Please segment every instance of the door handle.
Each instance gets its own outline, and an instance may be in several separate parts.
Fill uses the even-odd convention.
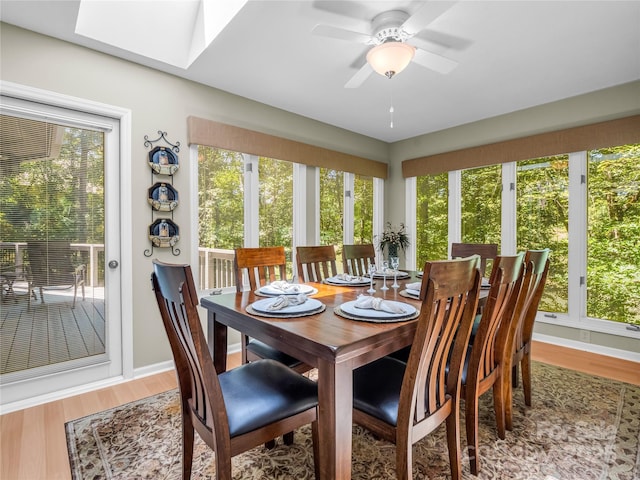
[[[118,261],[116,260],[112,260],[108,262],[108,264],[109,268],[114,269],[118,267],[119,265]]]

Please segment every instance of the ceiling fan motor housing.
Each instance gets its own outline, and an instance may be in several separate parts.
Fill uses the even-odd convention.
[[[409,14],[403,11],[397,10],[391,10],[393,11],[382,12],[372,20],[374,44],[379,45],[388,41],[395,41],[402,42],[408,39],[411,36],[401,28],[404,22],[409,18]]]

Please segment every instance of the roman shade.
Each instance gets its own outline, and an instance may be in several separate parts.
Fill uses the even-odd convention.
[[[384,179],[388,177],[388,167],[386,163],[365,158],[272,135],[196,117],[191,116],[187,118],[188,126],[189,145],[202,145],[302,164],[331,169]]]
[[[629,144],[640,143],[640,114],[629,117],[550,132],[479,146],[406,160],[402,162],[402,172],[404,178],[443,173],[449,171],[466,169],[568,153]]]

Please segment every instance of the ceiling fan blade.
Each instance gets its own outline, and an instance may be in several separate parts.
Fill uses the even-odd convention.
[[[427,0],[414,14],[405,21],[401,27],[405,32],[411,36],[415,35],[448,10],[457,2],[453,1],[445,1]]]
[[[457,67],[458,62],[437,54],[417,48],[414,57],[412,61],[424,67],[442,74],[447,74]]]
[[[338,27],[328,25],[318,24],[313,28],[312,33],[315,35],[343,40],[360,43],[367,44],[373,39],[370,35],[358,32],[348,30]]]
[[[356,88],[360,87],[373,72],[373,70],[367,61],[351,79],[345,84],[344,88]]]

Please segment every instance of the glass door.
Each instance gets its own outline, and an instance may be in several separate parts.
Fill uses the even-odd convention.
[[[117,140],[117,120],[92,117],[3,97],[1,119],[0,160],[0,280],[2,284],[0,308],[0,382],[3,405],[31,397],[109,377],[122,372],[121,345],[114,337],[120,330],[118,315],[108,315],[118,310],[119,294],[109,289],[117,272],[106,267],[105,253],[109,250],[107,228],[118,228],[112,212],[109,216],[105,186],[107,177],[118,171],[118,148],[111,148]],[[45,111],[56,110],[55,121],[50,120]]]

